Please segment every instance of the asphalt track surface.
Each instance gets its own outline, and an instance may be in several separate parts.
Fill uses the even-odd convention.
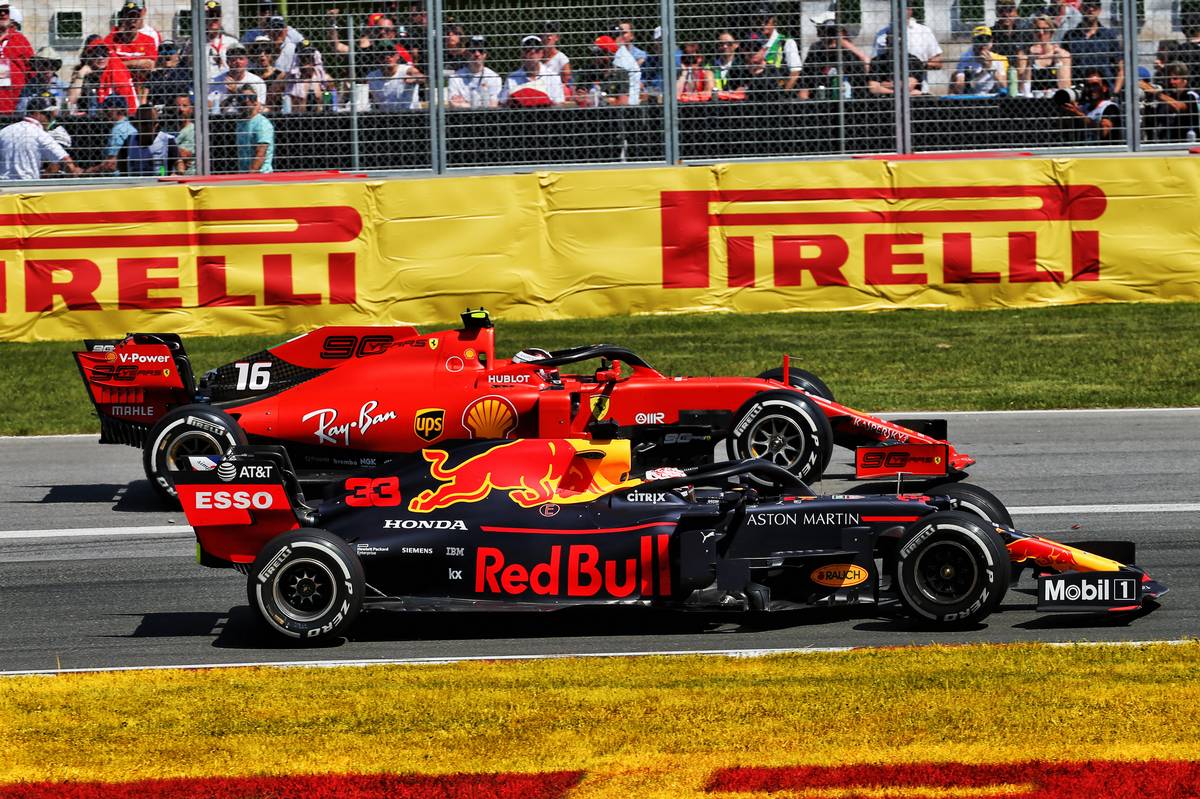
[[[368,613],[361,617],[347,641],[317,649],[296,647],[265,634],[246,603],[244,577],[232,571],[205,569],[194,563],[194,540],[181,514],[160,504],[142,475],[139,452],[124,446],[101,446],[87,437],[0,438],[0,672],[320,661],[337,662],[704,651],[746,651],[965,642],[1049,641],[1054,642],[1176,640],[1200,633],[1200,408],[1135,411],[948,413],[950,440],[979,459],[970,479],[998,494],[1012,510],[1017,526],[1066,541],[1122,538],[1137,542],[1139,564],[1171,589],[1159,609],[1135,619],[1035,614],[1030,578],[1008,594],[1002,609],[972,631],[929,632],[869,608],[796,611],[749,625],[742,617],[657,612],[641,608],[595,608],[547,613]],[[829,479],[817,488],[832,494],[849,483]],[[838,449],[830,472],[849,470]]]

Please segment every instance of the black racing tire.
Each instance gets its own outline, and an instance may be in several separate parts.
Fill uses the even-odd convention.
[[[271,630],[279,635],[309,643],[317,643],[341,636],[357,618],[362,606],[365,583],[363,568],[357,555],[344,540],[326,531],[314,528],[303,528],[276,536],[263,547],[248,572],[247,595],[251,607]]]
[[[978,486],[963,482],[949,482],[931,486],[922,490],[922,493],[931,496],[948,496],[958,501],[958,510],[975,515],[987,521],[1009,527],[1013,526],[1012,517],[1002,501],[992,493]]]
[[[826,383],[816,375],[808,371],[789,366],[788,375],[788,384],[830,401],[836,401],[833,393]],[[782,367],[776,367],[759,374],[758,378],[782,381],[783,373]]]
[[[147,436],[143,449],[143,464],[146,476],[157,493],[169,502],[177,501],[177,494],[171,472],[190,470],[188,456],[222,455],[235,445],[247,444],[247,437],[236,421],[224,411],[207,405],[192,404],[178,407],[162,417]]]
[[[972,625],[984,619],[999,606],[1010,584],[1011,563],[1007,549],[998,535],[974,515],[949,511],[930,515],[911,525],[898,542],[895,569],[895,586],[899,600],[906,610],[922,624],[940,627],[958,627]]]
[[[792,392],[779,391],[760,394],[745,404],[739,412],[726,440],[727,453],[730,459],[762,458],[783,467],[807,482],[820,481],[832,454],[833,436],[830,424],[822,409],[811,398]],[[770,486],[760,478],[748,473],[747,477],[753,484]]]

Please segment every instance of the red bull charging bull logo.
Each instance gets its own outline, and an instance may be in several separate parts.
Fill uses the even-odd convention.
[[[510,499],[521,507],[532,508],[550,501],[572,503],[587,501],[629,483],[626,478],[629,467],[628,447],[594,445],[585,441],[522,439],[496,446],[453,467],[445,467],[450,454],[442,450],[426,450],[422,454],[430,464],[430,475],[443,483],[438,488],[423,491],[410,502],[409,511],[426,513],[462,502],[474,503],[485,499],[494,491],[507,491]],[[582,449],[602,452],[600,460],[575,458]]]

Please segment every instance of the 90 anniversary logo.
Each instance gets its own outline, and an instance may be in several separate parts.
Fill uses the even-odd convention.
[[[957,186],[687,191],[661,192],[662,280],[663,289],[706,289],[710,284],[710,231],[717,227],[724,238],[728,287],[753,287],[759,284],[755,266],[755,234],[732,235],[737,228],[809,228],[805,231],[770,234],[774,287],[800,287],[807,271],[809,286],[848,286],[849,237],[857,227],[935,224],[942,238],[944,284],[1000,283],[1005,275],[995,270],[976,270],[972,257],[972,228],[981,223],[1014,223],[1008,238],[1007,281],[1013,283],[1096,281],[1100,275],[1099,231],[1070,228],[1071,274],[1051,269],[1038,260],[1036,223],[1095,221],[1104,213],[1108,201],[1102,189],[1092,185],[1006,185],[998,186]],[[939,282],[927,271],[917,271],[925,256],[912,248],[922,246],[925,233],[861,232],[863,257],[862,272],[866,285],[922,285]],[[778,210],[781,205],[799,210]]]

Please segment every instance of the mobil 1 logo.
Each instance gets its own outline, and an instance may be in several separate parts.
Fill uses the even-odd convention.
[[[1139,604],[1138,575],[1127,572],[1070,572],[1038,577],[1038,611],[1083,611],[1125,607]]]

